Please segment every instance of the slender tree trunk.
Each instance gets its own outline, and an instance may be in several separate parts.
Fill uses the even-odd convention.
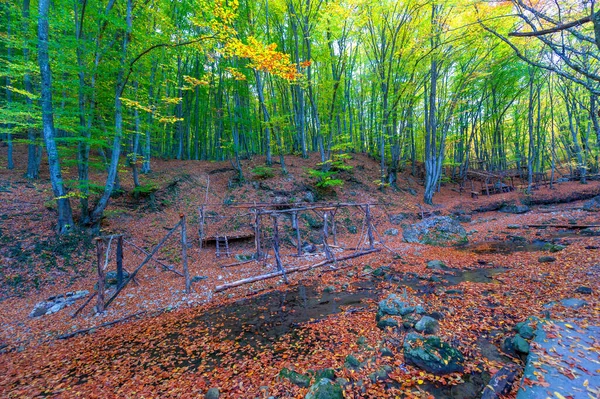
[[[55,138],[55,131],[53,115],[52,92],[52,80],[50,66],[48,47],[48,36],[49,31],[48,14],[50,0],[39,0],[39,7],[38,36],[38,61],[40,69],[42,118],[43,132],[47,151],[50,177],[54,196],[57,202],[58,216],[58,224],[57,229],[59,234],[63,234],[69,231],[73,227],[73,222],[71,206],[65,189],[63,183],[59,156]]]
[[[117,76],[117,82],[115,96],[115,135],[112,148],[111,160],[103,194],[91,215],[90,222],[94,228],[98,227],[115,185],[120,154],[122,133],[123,129],[123,117],[122,102],[121,98],[125,83],[124,76],[127,51],[130,36],[132,28],[132,0],[127,0],[126,17],[126,29],[123,36],[122,52],[120,65]]]
[[[27,128],[28,144],[28,157],[26,177],[30,179],[37,179],[39,176],[39,170],[41,154],[40,155],[41,148],[37,142],[37,134],[35,129],[30,126]],[[23,0],[22,16],[23,18],[23,32],[29,32],[30,5],[30,0]],[[33,87],[31,77],[28,69],[24,74],[24,87],[27,93],[33,95]],[[29,64],[29,56],[30,54],[28,37],[27,35],[25,45],[23,48],[23,55],[26,66]],[[31,96],[26,96],[26,104],[29,112],[34,112],[33,107],[33,102]],[[32,123],[30,119],[28,123]]]
[[[259,71],[254,70],[255,79],[256,79],[258,98],[265,125],[265,144],[266,164],[270,167],[272,164],[271,137],[271,133],[270,118],[268,110],[265,103],[263,83],[262,78]]]
[[[533,165],[535,153],[534,130],[534,91],[535,71],[530,66],[529,94],[528,117],[528,127],[529,139],[527,167],[528,173],[528,186],[527,193],[531,194],[532,190],[533,178]]]
[[[7,149],[7,169],[11,170],[14,169],[13,152],[12,129],[13,127],[11,123],[5,125],[6,129]],[[10,3],[6,5],[6,23],[7,29],[6,33],[7,43],[7,60],[9,64],[12,62],[11,31],[11,23],[10,19],[11,9]],[[6,81],[6,102],[8,107],[11,107],[12,98],[11,81],[10,74],[7,73],[5,83]]]

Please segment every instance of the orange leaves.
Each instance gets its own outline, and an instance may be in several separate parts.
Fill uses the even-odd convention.
[[[269,73],[289,81],[297,81],[302,76],[297,71],[295,66],[291,61],[289,55],[276,50],[276,44],[272,44],[266,45],[262,43],[254,37],[250,36],[247,44],[238,39],[235,39],[228,43],[224,52],[230,56],[237,56],[249,60],[249,66],[259,71]]]

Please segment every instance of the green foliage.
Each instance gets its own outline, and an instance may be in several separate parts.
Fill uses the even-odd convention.
[[[308,175],[315,180],[315,186],[320,189],[330,189],[334,187],[338,187],[343,185],[343,180],[335,178],[336,172],[331,170],[327,171],[320,170],[314,169],[308,169]]]
[[[259,179],[261,180],[270,178],[274,177],[275,174],[273,168],[268,166],[261,165],[254,168],[250,171],[255,179]]]
[[[158,190],[158,186],[156,184],[152,183],[147,183],[149,184],[140,185],[134,188],[134,189],[131,194],[135,197],[133,198],[138,198],[142,197],[142,198],[151,196],[152,195]]]

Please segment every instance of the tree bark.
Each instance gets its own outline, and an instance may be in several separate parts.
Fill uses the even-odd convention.
[[[57,230],[59,234],[67,233],[73,226],[72,212],[70,202],[63,183],[59,156],[55,138],[54,116],[53,112],[52,95],[52,80],[49,57],[48,46],[49,27],[48,18],[49,4],[51,0],[39,0],[39,7],[38,36],[38,61],[40,69],[41,87],[41,99],[43,132],[48,156],[49,172],[54,196],[57,202],[58,218],[58,223]]]

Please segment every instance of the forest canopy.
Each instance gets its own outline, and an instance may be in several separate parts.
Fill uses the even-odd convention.
[[[164,1],[25,0],[0,3],[0,128],[8,149],[6,168],[14,168],[13,145],[28,146],[27,178],[37,179],[42,160],[47,158],[59,215],[58,230],[64,232],[76,223],[97,227],[112,194],[119,189],[118,173],[132,173],[136,188],[144,185],[142,174],[152,172],[152,157],[183,160],[230,160],[241,182],[246,177],[240,160],[263,155],[267,166],[272,166],[277,155],[281,173],[287,173],[284,155],[318,153],[320,161],[314,168],[325,175],[349,153],[367,153],[380,160],[381,176],[372,186],[382,189],[402,189],[397,177],[401,170],[423,171],[424,203],[431,203],[442,181],[461,179],[471,167],[487,171],[524,170],[531,184],[534,174],[568,167],[582,182],[599,168],[600,131],[598,104],[600,89],[600,13],[594,1],[514,0],[510,1],[356,0]],[[89,182],[90,169],[107,171],[103,185]],[[63,179],[66,170],[76,170],[76,179]],[[74,218],[71,208],[77,200],[79,209]]]

